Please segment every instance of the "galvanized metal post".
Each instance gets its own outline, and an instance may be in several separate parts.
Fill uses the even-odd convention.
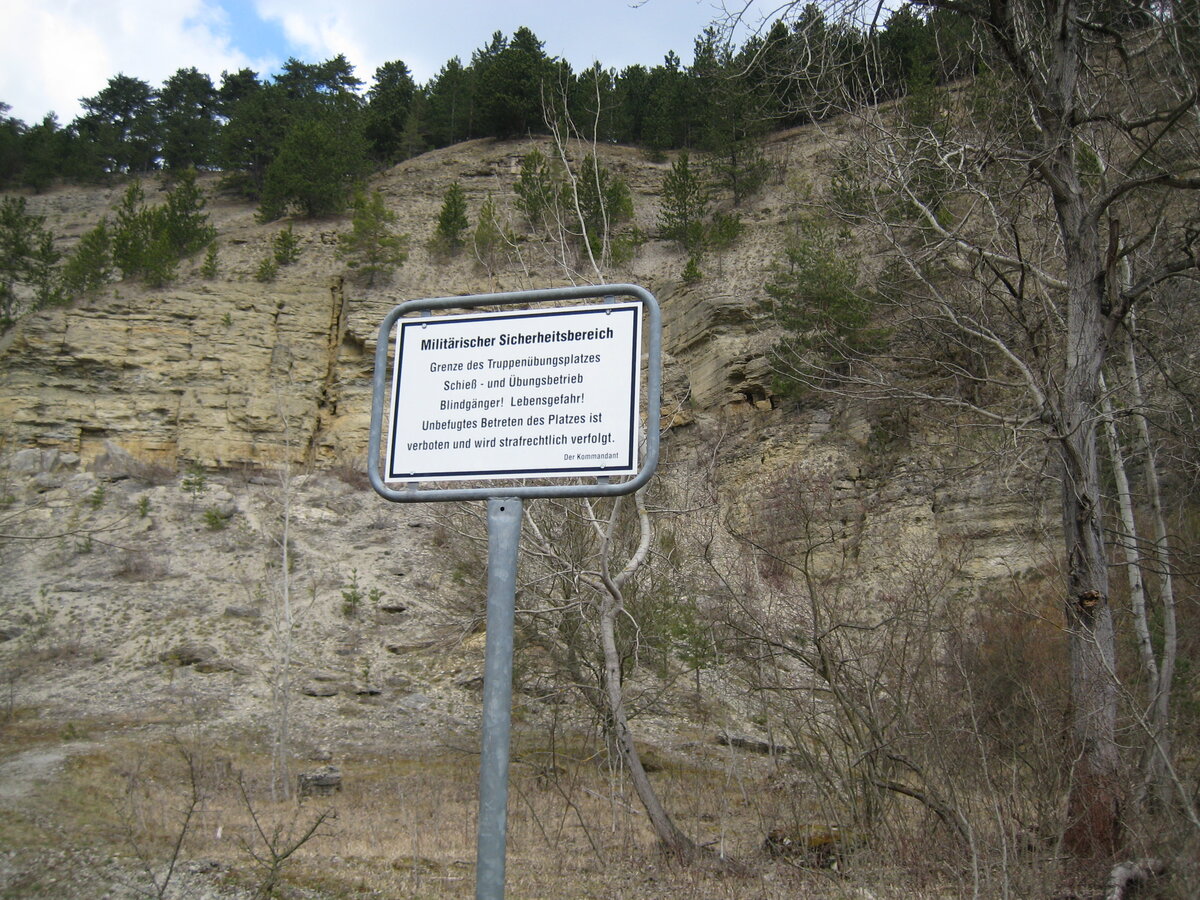
[[[476,900],[502,900],[505,888],[506,827],[510,741],[516,580],[522,512],[521,498],[488,498],[488,532],[489,536],[486,643],[484,681],[476,881]]]

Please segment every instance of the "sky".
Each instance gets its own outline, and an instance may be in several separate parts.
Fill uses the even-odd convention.
[[[96,96],[117,73],[144,80],[156,89],[178,69],[196,67],[219,85],[221,72],[252,68],[264,79],[275,74],[290,56],[312,64],[344,53],[367,88],[377,67],[388,61],[403,60],[418,83],[427,83],[452,56],[469,63],[472,52],[486,45],[496,30],[508,35],[523,25],[533,30],[549,55],[564,58],[578,71],[597,61],[618,70],[630,64],[658,65],[670,50],[690,64],[694,37],[728,11],[750,7],[745,16],[746,28],[758,26],[782,5],[774,0],[399,0],[19,0],[0,0],[0,101],[12,107],[8,114],[32,126],[52,111],[63,126],[81,113],[80,98]]]

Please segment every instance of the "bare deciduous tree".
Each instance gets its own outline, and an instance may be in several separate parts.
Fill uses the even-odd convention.
[[[1066,842],[1080,856],[1108,852],[1118,845],[1124,789],[1120,767],[1115,631],[1108,572],[1110,546],[1098,440],[1104,419],[1102,375],[1133,309],[1152,301],[1170,280],[1196,272],[1200,224],[1194,193],[1200,186],[1200,69],[1195,65],[1199,27],[1194,6],[1129,2],[926,0],[916,6],[969,27],[978,65],[973,78],[957,87],[913,93],[897,104],[880,104],[872,82],[882,5],[868,0],[837,0],[820,5],[833,27],[790,55],[798,68],[780,75],[803,82],[815,73],[826,92],[840,72],[833,108],[853,116],[842,146],[841,214],[884,242],[890,255],[880,313],[896,331],[887,363],[844,343],[835,367],[810,352],[787,361],[791,372],[816,386],[942,401],[986,423],[1047,439],[1056,450],[1065,570],[1063,590],[1072,698],[1072,772]],[[788,3],[786,13],[799,17],[802,5]],[[903,343],[906,332],[925,341]]]

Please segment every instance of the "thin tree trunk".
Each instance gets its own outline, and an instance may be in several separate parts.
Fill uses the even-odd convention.
[[[601,602],[599,621],[604,662],[604,687],[613,735],[628,769],[632,783],[659,839],[672,853],[685,860],[693,858],[698,851],[698,846],[677,827],[661,803],[642,764],[628,723],[621,681],[620,657],[616,642],[616,619],[623,609],[622,585],[641,563],[649,549],[650,527],[648,514],[638,494],[636,498],[641,536],[639,548],[620,574],[614,577],[608,573],[612,542],[624,497],[616,498],[604,535],[601,557],[601,576],[606,593]]]
[[[1157,750],[1160,728],[1157,705],[1160,681],[1160,671],[1149,627],[1145,581],[1142,571],[1141,543],[1134,511],[1132,493],[1110,399],[1106,394],[1103,402],[1104,424],[1112,472],[1116,484],[1121,533],[1119,541],[1129,587],[1131,613],[1139,657],[1146,685],[1147,701],[1145,716],[1148,740],[1143,755],[1143,780],[1137,791],[1137,802],[1144,803],[1155,790],[1154,786],[1165,774],[1162,755]]]
[[[1157,575],[1159,603],[1162,617],[1162,645],[1159,663],[1155,668],[1153,681],[1147,682],[1150,734],[1143,760],[1144,786],[1144,799],[1163,806],[1169,802],[1171,787],[1167,764],[1171,750],[1170,703],[1178,645],[1175,598],[1173,589],[1172,564],[1168,534],[1162,504],[1156,457],[1149,430],[1149,423],[1144,413],[1145,403],[1133,342],[1133,322],[1131,318],[1126,329],[1126,356],[1136,423],[1142,451],[1150,519],[1154,534],[1153,554]],[[1151,643],[1150,652],[1153,660],[1153,647]]]

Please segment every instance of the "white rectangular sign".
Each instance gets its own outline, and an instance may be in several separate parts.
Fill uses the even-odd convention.
[[[637,470],[642,304],[637,302],[539,310],[406,318],[398,321],[385,481],[579,477],[634,474]]]

